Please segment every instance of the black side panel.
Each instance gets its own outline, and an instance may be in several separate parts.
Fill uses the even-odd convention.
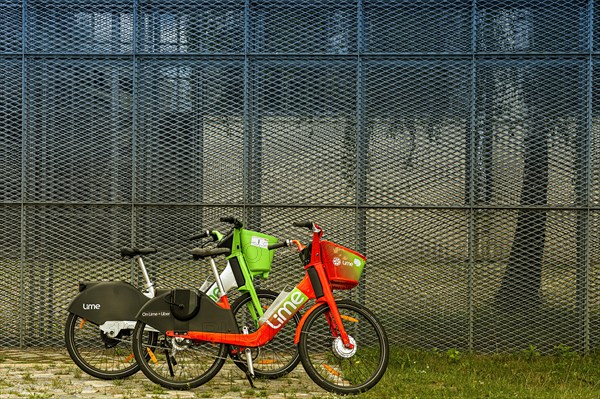
[[[170,330],[178,332],[197,331],[213,332],[238,333],[237,325],[231,311],[220,307],[204,293],[199,293],[199,300],[200,304],[198,314],[190,320],[184,321],[176,319],[171,313],[171,295],[170,292],[161,295],[147,302],[139,311],[136,318],[163,333]]]
[[[235,279],[238,287],[243,287],[245,284],[245,280],[238,260],[237,257],[232,257],[229,261]]]
[[[102,324],[107,321],[118,320],[134,320],[139,310],[149,299],[129,283],[123,282],[85,282],[85,289],[72,300],[67,310],[95,324]]]
[[[238,326],[231,310],[220,308],[211,298],[204,294],[201,297],[200,312],[196,317],[189,321],[189,330],[194,331],[216,332],[231,333],[239,333]]]
[[[316,298],[319,298],[323,296],[323,290],[322,285],[318,276],[318,274],[314,267],[309,267],[307,270]]]

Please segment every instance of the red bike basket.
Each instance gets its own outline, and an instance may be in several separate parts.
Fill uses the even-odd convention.
[[[366,256],[347,248],[329,241],[321,241],[322,259],[330,283],[333,289],[351,289],[358,285],[360,277],[364,268],[366,260]]]

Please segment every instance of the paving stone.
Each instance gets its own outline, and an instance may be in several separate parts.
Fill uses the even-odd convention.
[[[329,397],[334,397],[319,388],[307,376],[301,366],[285,377],[275,380],[255,380],[256,389],[252,389],[241,371],[234,365],[228,361],[218,375],[205,385],[189,391],[162,390],[157,394],[156,385],[146,379],[141,372],[129,378],[118,381],[109,381],[97,379],[88,375],[77,368],[63,348],[52,349],[36,350],[0,349],[0,399],[14,399],[26,397],[35,397],[69,399],[81,398],[108,399],[157,398],[173,399],[202,398],[234,399],[267,397],[271,399]]]

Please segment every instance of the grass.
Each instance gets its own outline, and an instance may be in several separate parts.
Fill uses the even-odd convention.
[[[511,398],[556,399],[560,398],[595,399],[600,398],[600,351],[583,356],[567,345],[559,344],[548,350],[542,350],[533,344],[511,353],[485,354],[476,354],[454,348],[439,350],[420,350],[393,348],[387,372],[384,377],[373,389],[355,397],[360,399],[391,398],[397,399],[439,398],[476,399],[483,398],[498,399]],[[291,376],[280,380],[257,382],[257,389],[251,389],[240,372],[232,364],[230,370],[225,370],[208,384],[192,391],[195,397],[201,398],[229,396],[248,398],[281,397],[285,398],[308,397],[312,399],[331,399],[337,397],[317,387],[300,369]],[[20,379],[16,379],[18,387],[5,376],[0,377],[0,394],[11,394],[40,399],[53,396],[52,392],[58,388],[66,392],[77,393],[77,386],[94,379],[84,374],[81,380],[71,384],[71,377],[55,376],[48,381],[32,377],[36,370],[19,368],[22,372]],[[161,398],[174,393],[144,379],[141,374],[128,379],[113,381],[111,391],[120,392],[124,399],[139,397]],[[78,369],[72,368],[72,376],[79,374]]]
[[[574,398],[600,398],[600,353],[582,356],[563,345],[558,345],[552,355],[540,355],[534,346],[518,353],[486,355],[464,353],[454,349],[446,351],[393,350],[386,376],[373,389],[359,396],[363,398],[498,398],[533,398],[537,399]]]

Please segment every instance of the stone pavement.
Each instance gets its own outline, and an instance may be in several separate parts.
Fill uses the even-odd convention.
[[[252,389],[242,373],[229,359],[217,376],[207,384],[189,391],[178,391],[168,390],[147,380],[141,372],[127,379],[108,381],[97,379],[83,372],[72,362],[65,349],[38,348],[34,349],[0,349],[0,399],[9,398],[26,398],[33,399],[56,398],[64,399],[83,398],[118,398],[123,399],[146,398],[158,399],[211,398],[229,399],[238,398],[331,398],[336,397],[323,390],[311,381],[300,365],[288,376],[275,380],[255,380],[256,389]]]

